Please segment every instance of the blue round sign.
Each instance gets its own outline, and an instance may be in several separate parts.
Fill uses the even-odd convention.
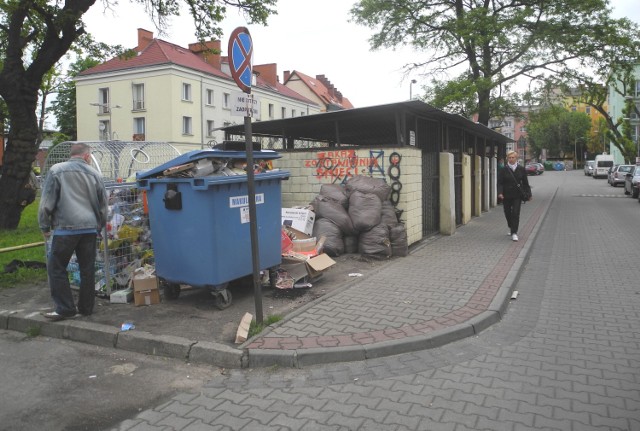
[[[252,62],[253,46],[251,37],[247,28],[243,27],[238,27],[232,33],[230,38],[228,47],[229,61],[232,77],[241,90],[250,95],[252,80]]]

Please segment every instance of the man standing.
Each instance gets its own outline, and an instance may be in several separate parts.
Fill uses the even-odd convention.
[[[107,198],[103,180],[97,171],[91,166],[91,151],[88,145],[81,143],[71,145],[70,160],[52,166],[46,177],[42,192],[38,215],[40,228],[46,240],[53,234],[47,262],[47,267],[51,296],[55,305],[55,311],[42,314],[53,322],[73,317],[78,313],[85,315],[92,315],[95,299],[95,267],[97,235],[106,223],[107,211]],[[75,251],[80,273],[80,289],[77,308],[74,302],[66,267]]]

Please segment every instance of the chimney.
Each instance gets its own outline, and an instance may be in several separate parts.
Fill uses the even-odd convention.
[[[221,69],[221,42],[222,41],[218,40],[201,43],[202,42],[198,42],[189,44],[189,50],[200,57],[207,63],[219,70]]]
[[[286,83],[290,77],[291,76],[291,72],[287,70],[288,71],[284,71],[283,76],[283,83]]]
[[[274,63],[269,63],[271,64],[255,65],[253,67],[253,72],[259,74],[260,78],[270,85],[275,88],[277,83],[277,65]]]
[[[153,32],[140,28],[137,29],[138,44],[136,48],[136,51],[140,52],[144,50],[153,40]]]

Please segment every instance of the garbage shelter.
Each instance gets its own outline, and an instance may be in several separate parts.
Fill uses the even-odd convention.
[[[252,274],[252,262],[247,174],[242,171],[246,168],[246,153],[242,151],[208,150],[196,150],[180,156],[156,168],[137,174],[138,188],[146,192],[153,243],[156,275],[166,298],[178,298],[182,284],[198,288],[209,288],[214,295],[217,308],[224,309],[231,304],[232,299],[227,287],[230,281]],[[273,268],[281,264],[281,181],[289,178],[289,172],[272,169],[271,161],[281,156],[273,151],[254,151],[255,191],[260,270]]]

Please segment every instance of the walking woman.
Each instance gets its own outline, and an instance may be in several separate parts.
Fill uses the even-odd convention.
[[[518,241],[518,233],[521,203],[532,200],[532,195],[525,169],[517,163],[517,152],[511,150],[507,155],[507,164],[503,167],[498,169],[497,187],[498,199],[502,200],[505,217],[507,221],[509,229],[509,234],[513,241]]]

